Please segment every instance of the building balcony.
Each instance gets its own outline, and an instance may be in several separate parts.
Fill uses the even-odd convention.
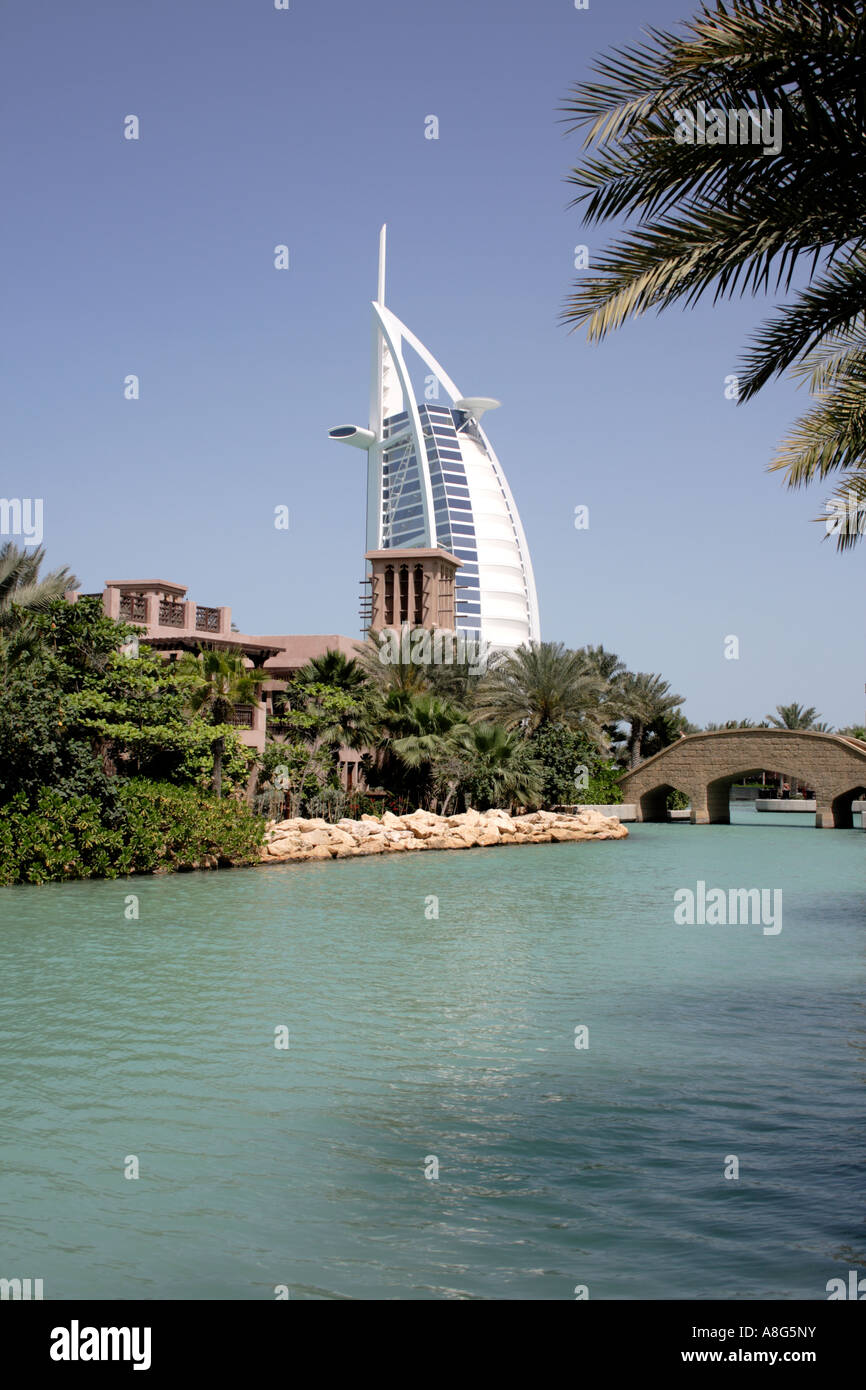
[[[234,727],[242,729],[252,729],[254,726],[254,710],[253,706],[238,705],[228,716],[227,722]]]
[[[162,600],[159,605],[159,622],[160,626],[183,628],[185,623],[185,603],[168,600]]]
[[[260,756],[265,746],[267,727],[267,705],[263,702],[253,705],[238,705],[226,721],[237,730],[242,743],[256,750]]]
[[[220,620],[221,610],[219,608],[196,606],[195,615],[195,631],[217,634],[221,631]]]
[[[111,618],[145,627],[145,640],[152,642],[176,636],[187,647],[193,637],[206,643],[209,638],[224,644],[231,638],[231,609],[227,606],[205,606],[188,599],[185,587],[168,581],[144,580],[140,581],[109,581],[102,596],[104,610]]]
[[[122,621],[137,623],[145,623],[147,619],[147,607],[145,597],[121,593],[119,599],[119,616]]]

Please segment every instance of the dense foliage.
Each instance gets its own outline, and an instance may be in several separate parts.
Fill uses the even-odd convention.
[[[249,834],[259,833],[247,807],[231,800],[222,818],[203,795],[213,776],[215,737],[224,741],[222,776],[229,788],[245,786],[251,757],[229,725],[215,725],[192,708],[196,674],[143,649],[134,655],[134,629],[104,616],[100,599],[83,597],[75,605],[49,595],[23,606],[12,589],[0,634],[0,882],[29,881],[146,871],[198,862],[206,856],[222,862],[249,862]],[[27,572],[27,590],[33,591],[33,573]]]
[[[311,661],[275,700],[253,795],[249,778],[256,758],[229,722],[238,706],[255,700],[267,673],[250,670],[238,653],[208,650],[172,662],[137,644],[135,629],[106,617],[98,597],[69,603],[55,596],[66,570],[39,582],[37,565],[23,564],[6,548],[0,624],[0,883],[32,882],[256,862],[267,819],[304,815],[330,820],[424,807],[447,815],[467,808],[530,808],[621,802],[620,774],[694,729],[679,712],[683,701],[659,675],[628,671],[617,655],[599,646],[570,650],[555,642],[492,653],[484,668],[415,663],[404,658],[384,663],[374,634],[353,659],[332,650]],[[766,722],[779,727],[823,729],[813,708],[782,705]],[[363,784],[346,790],[343,760],[361,764]]]
[[[598,747],[586,734],[561,724],[545,724],[533,731],[528,740],[534,756],[542,767],[542,795],[545,806],[583,803],[609,804],[623,800],[616,780],[621,770],[603,760]]]
[[[217,799],[192,786],[177,786],[135,778],[116,782],[110,817],[103,802],[91,795],[65,795],[53,788],[43,787],[31,802],[22,791],[3,807],[0,816],[0,883],[32,883],[93,877],[114,878],[127,874],[256,863],[265,825],[244,803],[230,798]]]
[[[292,756],[306,777],[319,777],[327,724],[321,704],[327,687],[346,701],[351,724],[342,724],[343,743],[368,747],[361,764],[368,787],[404,811],[420,806],[448,813],[470,807],[529,807],[620,802],[618,778],[625,765],[677,736],[674,713],[682,701],[659,676],[629,673],[616,655],[599,646],[570,650],[560,643],[534,643],[514,651],[491,653],[486,669],[423,663],[408,659],[415,643],[402,641],[394,658],[385,662],[375,633],[353,662],[328,653],[328,659],[310,666],[285,698],[293,709],[285,724],[287,771],[294,791],[307,809],[335,801],[332,788],[324,786],[316,798],[291,773]],[[303,719],[311,720],[309,734],[293,744]],[[273,796],[273,776],[263,784],[264,795]],[[299,804],[294,793],[286,804]]]

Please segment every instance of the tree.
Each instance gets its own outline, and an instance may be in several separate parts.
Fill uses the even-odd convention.
[[[807,382],[816,405],[796,422],[792,431],[779,447],[771,469],[784,471],[789,487],[798,488],[836,472],[841,474],[825,507],[824,525],[827,536],[835,536],[838,551],[850,550],[866,532],[866,336],[862,314],[851,330],[829,335],[792,370],[792,375]]]
[[[109,822],[112,818],[114,803],[113,791],[101,759],[88,732],[76,726],[58,662],[49,648],[42,645],[37,636],[29,650],[10,656],[10,642],[0,640],[0,806],[5,807],[20,794],[28,805],[35,805],[43,789],[49,788],[67,796],[90,796],[98,799]]]
[[[455,755],[454,732],[466,723],[466,712],[458,705],[432,694],[397,689],[387,692],[376,711],[381,733],[372,752],[362,762],[368,784],[377,785],[417,805],[428,804],[436,789],[434,770]]]
[[[603,726],[603,739],[608,748],[615,737],[617,717],[616,708],[619,689],[622,680],[628,673],[625,663],[614,653],[606,650],[602,644],[593,646],[589,645],[578,649],[578,654],[586,659],[590,669],[595,672],[602,686],[599,715]]]
[[[526,739],[533,758],[541,767],[541,804],[546,807],[590,802],[589,782],[600,774],[604,765],[596,742],[583,731],[572,729],[561,723],[545,723],[536,728]]]
[[[657,738],[661,734],[669,743],[674,735],[674,730],[659,730],[665,719],[676,714],[678,708],[685,698],[671,693],[669,682],[663,680],[660,675],[645,673],[629,673],[620,683],[618,698],[619,715],[629,726],[626,744],[628,766],[633,769],[646,755],[646,745],[649,737],[655,728]]]
[[[268,679],[268,672],[247,668],[240,653],[213,649],[201,649],[198,657],[190,655],[178,664],[183,674],[190,677],[189,703],[192,710],[209,718],[215,730],[211,745],[213,757],[213,784],[218,798],[222,796],[222,769],[226,743],[226,728],[240,705],[248,705],[257,703],[262,684]]]
[[[817,722],[817,710],[813,707],[802,707],[797,702],[786,705],[776,706],[776,715],[770,714],[765,717],[770,727],[793,730],[802,730],[824,732],[830,732],[828,726]]]
[[[0,549],[0,630],[7,630],[20,622],[22,615],[45,612],[52,602],[62,597],[65,591],[77,588],[79,581],[66,567],[59,568],[40,578],[39,572],[45,556],[43,547],[27,550],[18,547],[11,542],[5,542]]]
[[[866,81],[866,18],[861,0],[721,0],[705,4],[680,34],[654,29],[648,43],[614,51],[595,65],[601,80],[577,85],[564,106],[572,130],[588,127],[585,146],[596,148],[570,176],[588,224],[633,217],[637,225],[595,260],[594,273],[580,279],[563,313],[567,323],[587,326],[590,339],[599,339],[631,318],[681,302],[691,306],[712,290],[715,298],[780,288],[789,294],[795,269],[808,258],[808,283],[756,333],[738,376],[739,398],[746,401],[771,379],[793,366],[810,375],[819,403],[781,450],[774,466],[785,471],[792,488],[838,469],[852,492],[866,503],[866,426],[864,420],[866,277],[866,110],[861,97]],[[765,111],[782,124],[777,138],[753,140],[757,125],[747,115],[742,133],[737,112]],[[839,533],[839,546],[854,544],[860,530]],[[699,112],[714,123],[698,138]]]
[[[120,652],[134,630],[105,616],[99,597],[83,597],[73,604],[57,599],[42,613],[32,613],[25,625],[0,636],[0,803],[20,792],[34,805],[41,787],[51,787],[62,797],[83,796],[97,799],[107,824],[115,814],[119,781],[137,776],[160,782],[201,784],[212,772],[212,727],[189,712],[189,682],[177,663],[167,662],[142,645],[136,658]],[[234,731],[227,729],[223,771],[232,780],[246,776],[247,758]]]
[[[589,664],[606,686],[611,686],[622,675],[626,673],[625,663],[614,653],[606,650],[602,644],[594,645],[587,645],[578,649],[578,655],[584,656]]]
[[[384,649],[380,645],[377,632],[370,630],[368,642],[358,646],[358,662],[365,676],[374,688],[382,694],[392,691],[399,691],[420,694],[428,689],[427,670],[425,665],[411,660],[411,644],[415,634],[426,630],[413,628],[409,632],[409,641],[397,643],[397,660],[382,660]]]
[[[427,629],[407,626],[399,633],[399,641],[382,647],[377,632],[371,631],[368,641],[359,649],[359,664],[371,685],[382,693],[392,690],[435,694],[443,699],[470,707],[483,676],[479,661],[462,652],[456,641],[442,639],[442,659],[425,661],[418,658],[418,651],[430,650],[432,632]]]
[[[319,728],[318,741],[327,750],[337,782],[341,748],[345,746],[359,750],[376,738],[377,728],[372,712],[372,692],[358,663],[338,652],[328,652],[321,658],[314,658],[302,671],[294,684],[282,696],[283,712],[272,724],[279,732],[291,727],[293,722],[292,706],[308,713],[315,711]],[[323,679],[314,679],[318,671]],[[326,694],[335,698],[326,699]]]
[[[428,663],[422,668],[427,690],[445,700],[458,704],[466,709],[470,709],[473,705],[484,675],[479,662],[467,657],[453,662]]]
[[[308,724],[302,729],[303,736],[292,739],[282,738],[266,741],[258,771],[256,808],[269,818],[280,818],[287,799],[291,816],[299,816],[305,807],[328,787],[336,789],[336,779],[329,751],[316,737],[314,726]]]
[[[292,692],[294,702],[275,723],[283,742],[286,783],[284,789],[289,793],[293,816],[298,815],[304,800],[325,786],[336,788],[339,784],[338,768],[340,747],[344,744],[358,748],[375,738],[376,731],[366,699],[358,697],[360,692],[322,684],[309,684]],[[271,752],[270,759],[280,761],[276,752]]]
[[[298,672],[295,678],[295,684],[299,686],[320,685],[348,691],[358,692],[366,683],[367,678],[357,659],[347,658],[344,653],[336,649],[328,649],[325,653],[314,657],[302,668]]]
[[[468,763],[461,783],[467,803],[482,811],[492,807],[539,806],[542,798],[542,767],[532,756],[527,741],[489,722],[462,726],[454,733],[454,741]]]
[[[434,695],[424,694],[400,701],[392,700],[387,707],[386,722],[392,731],[391,746],[394,752],[408,767],[419,767],[443,752],[444,741],[450,740],[455,728],[465,725],[465,714],[459,707]],[[403,731],[395,736],[397,730]]]
[[[570,728],[581,728],[601,743],[604,683],[585,652],[570,651],[562,643],[534,642],[502,655],[478,687],[473,719],[498,723],[508,730],[522,729],[526,735],[545,724],[563,724]]]

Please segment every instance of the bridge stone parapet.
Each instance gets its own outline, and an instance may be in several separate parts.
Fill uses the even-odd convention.
[[[816,825],[820,828],[851,828],[853,802],[862,797],[866,788],[866,742],[840,735],[785,729],[737,729],[687,735],[620,777],[624,801],[635,803],[637,821],[666,821],[666,800],[669,790],[679,790],[690,798],[692,824],[729,823],[730,786],[736,781],[766,771],[780,773],[811,788],[816,796]]]

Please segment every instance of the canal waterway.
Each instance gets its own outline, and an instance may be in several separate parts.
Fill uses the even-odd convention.
[[[281,1285],[293,1299],[570,1299],[584,1286],[591,1298],[826,1299],[826,1282],[866,1263],[862,1232],[864,1032],[864,833],[775,823],[737,807],[733,826],[633,825],[627,841],[424,854],[0,890],[0,1208],[0,1276],[43,1278],[45,1298],[272,1299]],[[760,925],[676,925],[674,894],[697,886],[782,890],[782,931],[768,935]]]

